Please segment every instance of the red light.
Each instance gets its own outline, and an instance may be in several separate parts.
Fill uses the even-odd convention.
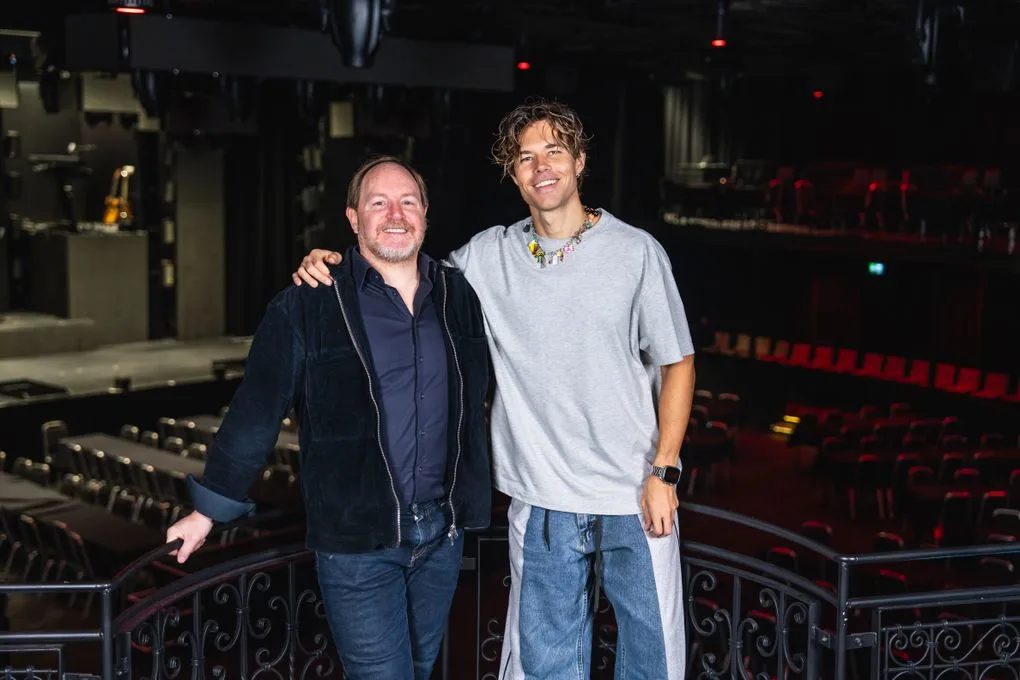
[[[116,12],[126,14],[133,14],[138,15],[145,14],[146,10],[142,8],[122,7],[117,7],[115,10]]]
[[[813,98],[816,99],[822,99],[824,96],[824,92],[820,90],[815,90],[812,94]]]
[[[516,66],[518,70],[526,71],[530,69],[531,67],[530,63],[526,61],[519,61]]]
[[[727,44],[726,40],[721,38],[716,38],[711,41],[711,46],[717,48],[724,48]]]

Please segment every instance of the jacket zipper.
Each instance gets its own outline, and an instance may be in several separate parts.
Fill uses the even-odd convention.
[[[456,346],[448,325],[446,305],[447,301],[447,280],[444,272],[442,278],[443,287],[442,298],[442,311],[444,327],[452,350],[454,363],[458,377],[458,414],[456,439],[457,443],[457,451],[454,464],[453,478],[448,496],[451,513],[451,524],[448,534],[451,543],[457,538],[458,532],[456,522],[456,511],[454,506],[453,495],[456,484],[462,447],[461,442],[461,437],[464,407],[463,390],[463,377],[459,363]]]
[[[336,281],[334,281],[333,286],[340,309],[356,352],[366,373],[368,381],[370,396],[375,409],[377,426],[376,430],[378,446],[390,481],[391,490],[395,504],[396,548],[400,545],[402,538],[400,516],[401,508],[392,473],[383,448],[381,426],[381,413],[374,392],[371,373],[365,358],[352,330]]]

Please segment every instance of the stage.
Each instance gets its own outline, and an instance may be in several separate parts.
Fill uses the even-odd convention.
[[[239,362],[247,356],[250,344],[250,337],[226,338],[197,341],[164,340],[115,345],[61,353],[0,359],[0,385],[24,381],[62,388],[70,396],[104,393],[115,387],[115,378],[129,378],[133,390],[214,379],[213,362]],[[0,393],[0,408],[25,403],[27,400]]]

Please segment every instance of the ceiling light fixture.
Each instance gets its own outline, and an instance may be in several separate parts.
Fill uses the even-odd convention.
[[[108,0],[108,5],[117,13],[132,15],[142,15],[152,8],[153,0]]]

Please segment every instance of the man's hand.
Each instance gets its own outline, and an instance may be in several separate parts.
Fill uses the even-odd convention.
[[[672,530],[679,502],[675,487],[664,482],[658,478],[650,476],[645,483],[641,501],[642,509],[644,530],[658,537],[670,535]]]
[[[166,542],[171,542],[177,539],[182,539],[183,543],[179,549],[170,553],[177,556],[178,563],[184,563],[192,553],[203,545],[213,526],[213,520],[197,512],[192,512],[168,528]]]
[[[304,282],[314,289],[320,283],[327,285],[332,285],[333,281],[326,263],[333,264],[339,264],[342,259],[341,253],[322,249],[314,249],[304,257],[298,270],[291,275],[294,284],[300,286]]]

